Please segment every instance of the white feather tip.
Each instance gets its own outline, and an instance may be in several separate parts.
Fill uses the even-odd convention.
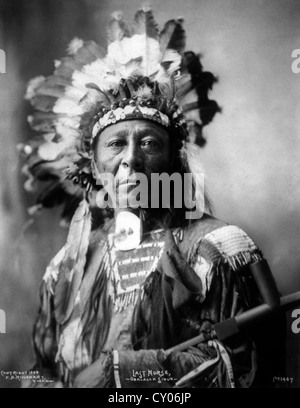
[[[123,12],[121,11],[113,11],[115,12],[111,13],[111,20],[114,20],[119,21],[123,20]]]
[[[84,43],[84,41],[83,40],[76,37],[70,42],[70,43],[67,49],[68,54],[70,55],[74,55],[83,47]]]
[[[144,3],[141,8],[140,10],[141,10],[146,13],[152,11],[152,9],[149,3]]]

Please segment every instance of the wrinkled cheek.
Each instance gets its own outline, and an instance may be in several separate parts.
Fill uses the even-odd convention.
[[[118,168],[118,163],[117,163],[113,160],[106,160],[97,163],[97,167],[100,174],[107,173],[111,174],[116,175]]]
[[[168,172],[170,169],[169,157],[167,153],[158,157],[154,157],[147,160],[146,159],[145,166],[146,174],[157,173]]]

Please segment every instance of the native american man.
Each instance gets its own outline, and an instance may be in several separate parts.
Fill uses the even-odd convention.
[[[27,95],[36,111],[30,118],[31,128],[42,133],[43,137],[23,147],[31,180],[48,178],[50,186],[38,203],[48,205],[56,196],[68,200],[68,210],[75,208],[66,244],[50,263],[43,278],[41,307],[34,331],[34,342],[37,359],[35,369],[54,381],[50,386],[79,387],[248,387],[261,384],[262,378],[269,384],[274,371],[264,371],[262,361],[279,360],[275,337],[270,345],[263,334],[242,333],[227,343],[220,342],[214,334],[213,325],[259,304],[262,300],[248,270],[249,263],[262,259],[262,254],[255,244],[241,229],[218,220],[209,214],[209,206],[200,184],[199,145],[202,141],[201,130],[219,109],[216,102],[209,100],[207,94],[216,78],[203,70],[198,57],[193,52],[184,52],[185,36],[181,20],[169,20],[160,34],[150,10],[139,10],[135,17],[133,28],[128,28],[120,13],[114,14],[109,26],[109,44],[107,52],[96,44],[75,39],[69,47],[69,56],[56,63],[54,74],[48,78],[40,77],[30,83]],[[189,191],[193,199],[204,202],[203,213],[198,218],[186,217],[186,205],[176,209],[171,199],[170,208],[151,208],[151,174],[192,174],[192,187]],[[135,193],[139,174],[144,175],[149,200],[137,206],[120,206]],[[205,341],[187,349],[168,353],[168,349],[200,334],[205,334]],[[114,201],[116,205],[99,210],[99,194]],[[113,191],[107,191],[102,174],[112,174],[115,181]]]

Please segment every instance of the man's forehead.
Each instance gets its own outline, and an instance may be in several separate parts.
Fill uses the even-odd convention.
[[[146,120],[129,120],[127,121],[123,121],[110,126],[101,133],[108,136],[119,134],[124,134],[124,135],[132,133],[138,133],[136,134],[147,132],[151,132],[155,134],[163,134],[168,131],[159,125],[153,122]]]

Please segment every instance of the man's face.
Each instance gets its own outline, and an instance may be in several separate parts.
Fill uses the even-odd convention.
[[[161,126],[146,120],[131,120],[117,123],[103,130],[100,135],[94,151],[95,162],[99,173],[109,173],[114,175],[116,183],[116,188],[120,201],[127,199],[131,192],[136,186],[134,179],[136,173],[143,173],[150,183],[151,173],[158,173],[169,172],[172,159],[169,136],[168,132]],[[130,178],[131,183],[126,182]]]

